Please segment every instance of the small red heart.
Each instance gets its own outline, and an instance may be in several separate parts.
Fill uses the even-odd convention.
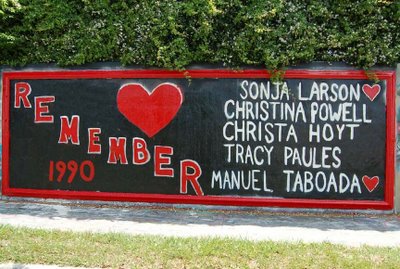
[[[374,84],[373,86],[367,85],[369,84],[364,84],[362,88],[363,91],[370,100],[373,101],[377,96],[380,92],[381,89],[379,84]]]
[[[143,131],[148,137],[152,137],[169,124],[176,115],[180,108],[183,101],[183,95],[180,89],[176,85],[169,83],[163,83],[157,86],[152,92],[149,92],[140,84],[133,83],[124,85],[119,89],[117,96],[117,106],[120,112],[133,124]]]
[[[370,192],[371,192],[376,188],[379,183],[379,178],[378,176],[374,176],[371,178],[368,176],[364,175],[362,178],[362,180],[364,184],[368,190]]]

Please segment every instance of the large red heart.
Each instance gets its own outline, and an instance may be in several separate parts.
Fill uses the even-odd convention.
[[[180,89],[176,85],[169,83],[163,83],[157,86],[152,92],[149,92],[140,84],[133,83],[124,85],[119,90],[117,96],[117,106],[120,112],[133,124],[143,131],[148,137],[152,137],[170,123],[179,110],[183,101],[183,95]]]
[[[379,84],[374,84],[373,86],[367,85],[369,84],[364,84],[362,88],[363,91],[370,100],[373,101],[377,96],[380,92],[381,89]]]
[[[362,180],[364,184],[368,190],[370,192],[371,192],[376,188],[379,183],[379,177],[377,176],[373,176],[372,178],[368,176],[364,175],[362,178]]]

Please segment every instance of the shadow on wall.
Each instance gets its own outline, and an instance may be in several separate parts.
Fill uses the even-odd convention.
[[[396,115],[397,121],[397,127],[396,125],[397,130],[397,134],[396,149],[396,156],[397,166],[397,170],[400,170],[400,120],[399,122],[400,116],[400,100],[399,102],[400,96],[398,91],[397,96],[397,117]]]
[[[397,88],[396,95],[396,110],[397,108],[396,115],[397,113],[396,117],[397,125],[396,124],[397,132],[396,130],[397,135],[396,148],[396,160],[397,166],[396,164],[397,170],[400,170],[400,120],[399,122],[400,116],[400,65],[398,66],[397,77],[398,77],[397,80],[396,90]]]

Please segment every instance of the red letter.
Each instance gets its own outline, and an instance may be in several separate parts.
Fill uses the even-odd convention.
[[[72,144],[78,145],[80,144],[79,135],[79,123],[80,119],[78,115],[73,115],[70,123],[67,116],[60,116],[61,123],[60,132],[58,143],[68,144],[68,140],[71,139]]]
[[[45,113],[49,113],[49,108],[46,104],[42,106],[42,103],[50,103],[55,102],[55,96],[41,96],[33,98],[35,99],[35,117],[34,122],[37,123],[53,123],[54,119],[53,115],[45,115]]]
[[[147,148],[147,145],[145,140],[141,138],[137,137],[136,137],[132,139],[133,157],[133,164],[142,165],[147,163],[150,159],[150,154]]]
[[[173,155],[173,149],[172,147],[164,146],[155,146],[154,149],[154,175],[158,177],[173,177],[174,175],[174,169],[172,168],[168,168],[162,167],[162,165],[167,164],[167,165],[171,164],[171,159],[172,158],[163,156],[164,155]]]
[[[25,108],[30,108],[32,107],[30,102],[28,98],[28,94],[29,96],[31,92],[31,88],[29,84],[25,82],[18,82],[15,84],[14,101],[14,107],[16,108],[20,108],[21,103],[21,99],[24,107]]]
[[[113,137],[109,137],[109,154],[108,161],[106,161],[110,164],[116,164],[119,159],[121,163],[122,164],[128,164],[126,154],[126,138],[124,137],[118,137],[120,138]]]
[[[86,160],[82,162],[80,166],[80,175],[83,180],[87,182],[88,182],[92,181],[95,175],[95,170],[93,162],[88,160]],[[85,172],[85,166],[88,166],[89,170],[89,175],[86,175]]]
[[[99,128],[88,128],[88,135],[89,139],[88,144],[88,154],[101,154],[101,144],[95,143],[100,141],[98,135],[101,134],[101,129]]]
[[[188,193],[187,192],[187,182],[189,181],[194,189],[197,195],[199,196],[203,196],[204,194],[200,185],[198,182],[199,177],[201,176],[202,172],[200,165],[195,161],[191,160],[182,160],[180,163],[180,181],[181,183],[180,188],[180,192],[184,194]],[[188,172],[188,168],[190,168],[194,171],[190,175]]]

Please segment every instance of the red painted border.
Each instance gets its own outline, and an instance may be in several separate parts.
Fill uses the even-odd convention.
[[[150,194],[74,191],[25,189],[9,188],[9,138],[10,80],[17,79],[98,79],[139,78],[183,78],[187,77],[198,78],[269,78],[270,74],[265,70],[246,70],[242,71],[203,69],[203,70],[189,70],[184,72],[161,70],[88,70],[66,71],[27,71],[3,72],[3,136],[2,191],[3,195],[14,196],[50,198],[96,200],[113,201],[149,202],[220,205],[247,206],[270,206],[304,208],[368,209],[388,210],[393,208],[394,202],[395,140],[395,123],[396,119],[395,106],[395,71],[379,71],[375,72],[380,80],[385,80],[387,84],[386,99],[386,171],[385,194],[384,201],[356,200],[331,200],[313,199],[269,198],[221,196],[205,196]],[[330,70],[287,70],[284,78],[325,79],[368,79],[364,71]]]

